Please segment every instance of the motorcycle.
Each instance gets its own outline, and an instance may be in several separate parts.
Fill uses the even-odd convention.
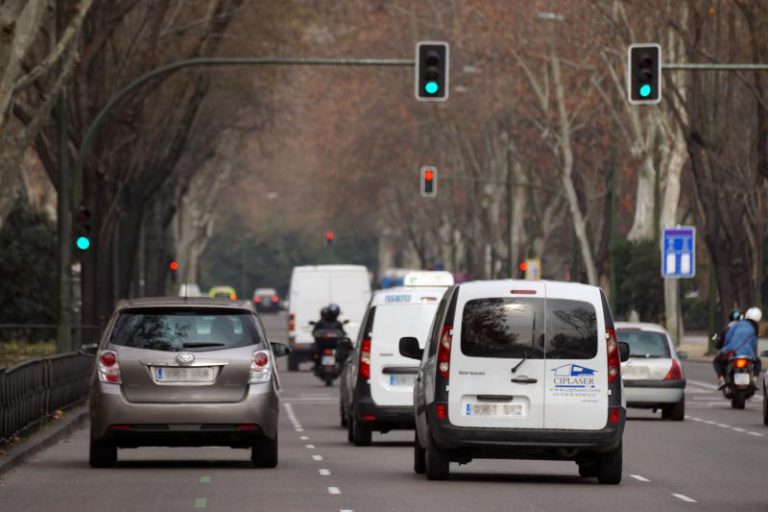
[[[757,388],[754,375],[755,365],[755,361],[749,357],[737,356],[732,356],[729,359],[725,375],[725,381],[722,392],[726,399],[730,399],[732,408],[737,409],[744,409],[747,400],[754,396]]]
[[[328,386],[332,385],[334,380],[341,375],[343,368],[343,364],[348,354],[348,349],[350,342],[343,330],[337,329],[317,329],[314,333],[314,356],[315,364],[313,370],[314,374]]]

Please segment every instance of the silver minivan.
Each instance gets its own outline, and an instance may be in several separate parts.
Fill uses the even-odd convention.
[[[89,462],[92,467],[107,467],[116,464],[118,448],[135,448],[141,446],[226,446],[251,449],[251,460],[256,467],[276,467],[278,460],[278,443],[279,381],[274,358],[290,353],[287,345],[268,341],[264,328],[250,303],[206,298],[160,298],[122,301],[117,307],[99,343],[82,347],[81,352],[95,355],[96,359],[90,394],[90,413],[91,429]]]

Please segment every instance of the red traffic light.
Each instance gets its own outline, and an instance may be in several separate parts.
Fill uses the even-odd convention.
[[[431,170],[426,170],[424,174],[424,176],[425,180],[430,181],[432,181],[434,178],[434,172]]]
[[[518,267],[521,272],[526,272],[527,270],[527,263],[528,262],[524,261],[520,263]]]
[[[170,270],[175,271],[179,270],[179,266],[178,262],[174,261],[171,261],[169,265]]]
[[[325,237],[326,241],[331,242],[335,239],[335,235],[332,231],[328,231],[325,233]]]

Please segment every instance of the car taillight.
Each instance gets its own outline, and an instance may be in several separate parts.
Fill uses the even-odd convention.
[[[436,403],[435,406],[435,412],[436,418],[440,420],[444,420],[447,419],[447,405],[443,403]]]
[[[447,381],[449,379],[451,347],[452,339],[452,325],[444,325],[441,332],[441,336],[438,348],[437,361],[438,375],[443,379]]]
[[[230,294],[229,295],[229,299],[233,301],[237,300],[237,298],[236,294],[232,293]]]
[[[290,331],[294,331],[295,329],[295,316],[294,314],[290,314],[289,316],[288,325],[288,330]]]
[[[361,341],[360,348],[359,375],[362,378],[366,380],[370,378],[370,362],[371,340],[367,338]]]
[[[99,379],[103,382],[114,384],[121,384],[121,376],[117,353],[110,350],[101,352],[98,358]]]
[[[672,361],[672,365],[670,369],[664,378],[664,380],[682,380],[683,378],[682,368],[681,367],[677,360],[673,359]]]
[[[273,297],[271,298],[272,302],[277,303],[279,302],[279,298],[276,294],[275,296],[271,296]]]
[[[271,364],[269,352],[265,350],[260,350],[255,352],[254,352],[250,366],[249,379],[249,383],[261,383],[268,382],[271,377]]]
[[[746,359],[736,359],[734,362],[735,367],[741,369],[745,368],[748,364],[748,360]]]
[[[618,342],[616,333],[614,329],[610,328],[606,330],[607,353],[608,367],[608,380],[609,384],[617,381],[620,377],[620,358]]]
[[[255,303],[260,303],[262,302],[262,298],[260,297],[255,297],[254,300]]]
[[[327,348],[323,350],[323,354],[326,355],[333,355],[334,352],[333,349]]]

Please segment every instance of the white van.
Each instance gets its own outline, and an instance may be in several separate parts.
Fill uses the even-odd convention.
[[[332,303],[337,304],[341,310],[340,321],[348,321],[345,330],[351,339],[356,338],[371,292],[369,275],[366,267],[357,265],[320,265],[316,266],[298,266],[293,269],[288,298],[289,302],[288,333],[289,341],[292,351],[289,357],[289,370],[296,371],[302,361],[311,360],[311,346],[314,341],[310,322],[320,320],[320,309]]]
[[[449,289],[442,300],[426,348],[414,337],[403,337],[399,348],[402,355],[421,360],[414,392],[416,431],[414,470],[432,479],[446,479],[450,462],[466,463],[475,458],[571,460],[577,462],[581,476],[597,477],[601,483],[620,483],[622,471],[622,439],[626,408],[620,373],[620,361],[629,357],[629,347],[618,342],[609,308],[601,290],[596,287],[573,283],[510,280],[467,282]]]
[[[405,286],[375,292],[368,307],[355,351],[348,357],[341,380],[341,424],[348,427],[348,440],[358,446],[365,446],[371,443],[372,431],[386,432],[396,429],[412,429],[414,425],[413,402],[413,388],[419,363],[401,355],[398,348],[400,338],[404,336],[416,336],[420,347],[424,346],[440,300],[449,286],[453,285],[453,277],[449,272],[410,272],[404,279]]]

